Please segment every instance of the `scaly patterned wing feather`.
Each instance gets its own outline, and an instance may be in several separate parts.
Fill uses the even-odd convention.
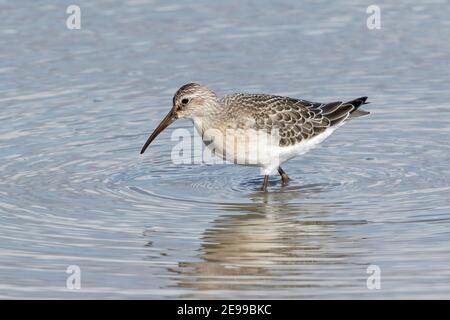
[[[264,130],[270,133],[273,130],[277,129],[280,136],[280,146],[287,146],[296,144],[302,141],[310,139],[318,135],[323,132],[328,128],[335,126],[348,118],[350,114],[366,101],[367,97],[364,97],[345,103],[340,102],[322,103],[311,102],[304,100],[285,97],[261,94],[236,94],[225,96],[222,101],[237,120],[240,119],[250,118],[254,119],[254,128],[258,130]]]

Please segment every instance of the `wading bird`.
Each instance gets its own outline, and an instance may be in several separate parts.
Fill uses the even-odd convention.
[[[366,102],[367,97],[361,97],[345,103],[341,102],[319,103],[275,95],[238,93],[224,96],[220,98],[212,91],[205,86],[194,83],[190,83],[181,87],[174,95],[172,108],[150,136],[142,148],[141,154],[143,154],[152,141],[167,127],[177,119],[186,118],[192,119],[195,127],[208,147],[214,150],[214,154],[234,163],[261,167],[264,177],[264,181],[261,190],[266,191],[270,174],[278,171],[284,185],[290,179],[281,167],[282,163],[294,157],[305,153],[324,140],[349,119],[369,114],[369,112],[357,109]]]

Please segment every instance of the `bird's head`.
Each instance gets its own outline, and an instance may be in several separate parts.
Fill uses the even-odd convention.
[[[208,88],[199,84],[194,83],[190,83],[181,87],[174,95],[172,108],[170,111],[153,132],[147,140],[142,149],[141,154],[145,152],[145,151],[150,144],[161,132],[177,119],[184,118],[189,118],[202,117],[206,115],[211,111],[210,109],[218,103],[217,96]]]

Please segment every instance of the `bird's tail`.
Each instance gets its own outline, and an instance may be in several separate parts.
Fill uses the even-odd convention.
[[[344,104],[350,104],[354,106],[354,109],[351,111],[349,116],[348,119],[350,119],[363,116],[370,114],[370,112],[358,108],[362,105],[370,103],[366,101],[368,97],[361,97],[356,99],[355,99]]]

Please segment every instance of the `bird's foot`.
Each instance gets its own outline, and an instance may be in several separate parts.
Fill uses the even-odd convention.
[[[283,186],[287,184],[290,179],[286,172],[280,167],[278,167],[278,171],[281,177],[282,183]]]
[[[288,185],[289,180],[290,180],[289,176],[285,173],[284,172],[281,176],[282,184],[284,187],[287,183]]]

